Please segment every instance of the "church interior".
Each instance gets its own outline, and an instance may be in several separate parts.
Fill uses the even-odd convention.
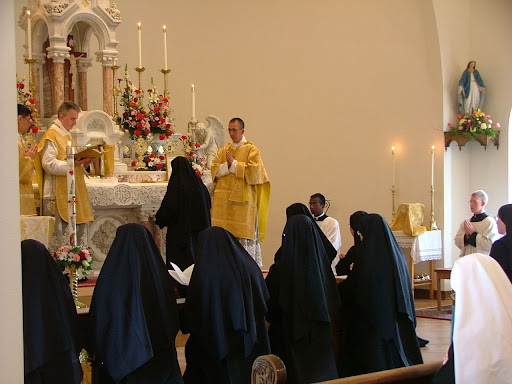
[[[87,54],[74,60],[83,61],[83,78],[74,97],[87,104],[87,110],[114,116],[112,88],[106,85],[123,77],[126,64],[132,80],[137,81],[136,67],[143,66],[142,89],[151,87],[151,78],[161,91],[167,86],[175,131],[185,133],[192,116],[205,123],[212,114],[224,123],[226,141],[228,120],[237,115],[245,120],[245,136],[259,147],[271,184],[267,234],[262,247],[263,269],[269,268],[281,243],[286,207],[295,202],[307,204],[311,195],[320,191],[331,203],[327,214],[339,220],[342,240],[341,252],[346,252],[352,244],[348,217],[357,210],[378,213],[391,223],[399,203],[422,203],[425,208],[423,226],[430,227],[434,219],[442,237],[442,259],[415,264],[415,275],[428,274],[433,280],[432,268],[451,268],[460,255],[453,240],[461,221],[470,216],[468,201],[473,191],[481,188],[490,196],[486,211],[496,217],[499,207],[510,202],[512,186],[508,130],[512,104],[511,39],[512,3],[506,0],[385,0],[321,0],[314,2],[303,0],[248,2],[198,0],[189,2],[150,0],[139,2],[117,0],[110,31],[93,23],[80,50]],[[21,294],[20,231],[12,222],[19,214],[17,171],[7,159],[15,156],[15,145],[7,145],[2,177],[6,183],[0,190],[3,212],[1,218],[4,272],[0,285],[0,304],[5,308],[0,327],[4,340],[0,349],[0,376],[3,382],[17,383],[23,380],[23,338]],[[114,3],[109,0],[14,0],[1,3],[4,59],[0,65],[4,74],[0,79],[3,91],[1,106],[6,126],[15,126],[15,76],[28,76],[25,9],[41,9],[44,5],[67,4],[68,10],[81,9],[106,17],[96,9],[108,10]],[[459,148],[455,141],[445,145],[445,130],[458,119],[457,89],[460,77],[469,61],[474,61],[486,83],[485,112],[501,125],[499,145],[470,142]],[[46,60],[44,49],[58,57],[54,45],[70,44],[66,36],[47,41],[49,32],[34,17],[35,60]],[[41,75],[38,87],[42,100],[41,121],[48,121],[54,113],[51,98],[43,94],[52,92]],[[63,29],[68,32],[87,24],[88,17],[69,19]],[[445,323],[438,337],[442,346],[431,359],[443,354],[450,330]],[[13,128],[4,129],[4,143],[14,143],[17,135]],[[121,143],[122,132],[115,132],[112,144]],[[142,41],[138,44],[137,23],[141,23]],[[114,79],[111,69],[116,63],[120,67]],[[444,280],[443,291],[450,291],[449,281]],[[162,37],[162,26],[166,24],[166,44]],[[166,67],[170,70],[164,79],[162,71]],[[429,337],[437,341],[435,329]]]

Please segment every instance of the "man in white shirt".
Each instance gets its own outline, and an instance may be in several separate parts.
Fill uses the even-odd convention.
[[[74,102],[64,101],[58,110],[58,118],[48,129],[39,143],[36,159],[36,169],[40,192],[43,198],[42,211],[44,215],[50,215],[56,218],[53,238],[50,243],[51,251],[65,245],[70,245],[70,239],[67,229],[69,218],[68,208],[67,177],[68,170],[66,150],[69,144],[74,147],[74,141],[70,132],[77,121],[80,108]],[[75,159],[74,165],[76,200],[76,224],[83,224],[94,220],[84,177],[86,167],[92,162],[92,158]],[[77,234],[76,245],[85,244],[85,226],[77,226]]]
[[[315,193],[310,198],[309,205],[310,211],[320,228],[336,250],[338,255],[342,244],[339,224],[337,220],[328,216],[324,211],[326,200],[324,196],[320,193]],[[333,271],[340,258],[336,256],[332,262]]]
[[[498,232],[497,227],[496,220],[488,215],[485,211],[485,206],[488,201],[488,195],[482,190],[478,190],[472,193],[469,203],[473,216],[469,219],[464,220],[461,224],[459,229],[454,239],[456,246],[461,250],[460,257],[474,253],[480,253],[489,255],[493,241],[497,239]]]

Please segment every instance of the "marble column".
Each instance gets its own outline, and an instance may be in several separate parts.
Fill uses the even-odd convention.
[[[113,116],[113,88],[112,69],[111,65],[104,65],[103,68],[103,111],[109,115],[109,116]]]
[[[88,109],[88,102],[87,95],[88,91],[87,86],[87,71],[92,65],[92,59],[88,58],[78,58],[76,62],[77,67],[78,79],[78,105],[82,110],[87,111]]]
[[[35,59],[35,63],[32,66],[32,78],[31,80],[33,88],[33,93],[32,97],[36,100],[35,107],[38,111],[38,115],[41,116],[41,83],[42,67],[44,63],[44,54],[33,54],[33,59]]]
[[[69,58],[69,53],[70,48],[66,46],[61,47],[50,47],[48,54],[48,57],[53,60],[53,77],[52,81],[53,89],[52,95],[53,103],[53,109],[55,114],[57,114],[58,109],[61,104],[64,100],[64,61]]]

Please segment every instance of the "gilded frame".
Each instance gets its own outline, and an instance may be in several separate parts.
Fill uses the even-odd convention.
[[[177,157],[182,156],[184,156],[184,154],[178,153],[166,153],[165,158],[166,156],[165,165],[166,163],[167,180],[171,180],[170,179],[172,173],[172,170],[171,161]]]

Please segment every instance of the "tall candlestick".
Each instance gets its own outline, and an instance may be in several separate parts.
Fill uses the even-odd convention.
[[[164,70],[167,70],[168,68],[167,55],[167,40],[166,36],[167,36],[166,30],[166,26],[164,24],[163,28],[163,32],[164,50]]]
[[[28,55],[28,59],[31,60],[32,58],[32,50],[31,31],[31,13],[28,9],[27,11],[27,33],[28,39],[27,37]]]
[[[436,146],[432,145],[431,150],[431,186],[434,187],[434,153],[435,147]]]
[[[142,23],[138,22],[138,67],[141,68],[142,68],[142,47],[141,40],[142,42],[141,33],[141,24]]]
[[[192,95],[192,121],[196,121],[195,114],[195,87],[193,83],[191,87]]]
[[[394,187],[395,183],[395,148],[393,145],[391,149],[392,151],[392,184]]]
[[[68,142],[68,146],[66,150],[67,160],[67,179],[68,201],[68,227],[70,243],[69,246],[76,246],[76,210],[75,204],[76,200],[75,187],[75,173],[74,162],[75,148],[71,146],[72,142]]]

